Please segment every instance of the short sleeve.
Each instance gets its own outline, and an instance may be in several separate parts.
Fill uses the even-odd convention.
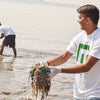
[[[79,34],[75,36],[68,46],[67,49],[68,51],[74,54],[77,52],[77,46],[79,42],[80,36],[80,32]]]
[[[4,35],[7,31],[7,27],[5,25],[1,25],[3,26],[0,26],[0,34],[3,34],[4,32]]]
[[[0,34],[3,34],[4,33],[4,29],[2,28],[0,28]]]
[[[98,40],[96,40],[93,45],[93,46],[89,55],[90,55],[99,59],[100,59],[100,39]]]

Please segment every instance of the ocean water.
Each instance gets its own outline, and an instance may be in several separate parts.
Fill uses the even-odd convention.
[[[13,28],[16,34],[16,43],[17,55],[19,55],[15,58],[13,58],[13,53],[11,48],[5,47],[3,54],[3,56],[0,56],[0,100],[35,100],[34,96],[32,97],[31,79],[29,83],[28,82],[29,72],[33,64],[34,63],[45,60],[48,60],[57,56],[63,52],[67,47],[70,42],[74,36],[80,32],[80,28],[77,22],[77,14],[76,10],[79,6],[79,3],[75,4],[71,3],[59,4],[61,3],[48,2],[51,0],[43,0],[45,1],[39,0],[28,0],[16,0],[18,1],[12,0],[1,0],[0,3],[0,10],[1,14],[0,17],[0,21],[4,24]],[[74,75],[72,74],[58,74],[57,76],[52,79],[52,82],[49,94],[47,98],[47,100],[73,100],[73,87]],[[75,65],[75,56],[74,56],[64,64],[59,66],[60,67],[65,67]],[[0,43],[2,43],[3,39],[2,40],[1,38]]]
[[[8,50],[8,48],[5,48],[5,51],[8,51],[3,53],[5,53],[5,55],[0,57],[0,100],[35,100],[35,97],[32,96],[31,79],[28,83],[29,72],[34,62],[41,61],[41,60],[46,59],[52,58],[58,55],[57,53],[44,52],[32,50],[21,49],[17,49],[17,52],[19,52],[18,57],[14,58],[13,59],[13,55],[10,55],[12,50]],[[67,97],[67,100],[72,100],[73,96],[72,86],[73,82],[73,75],[65,74],[60,74],[53,78],[52,81],[51,86],[47,100],[66,100]],[[75,61],[71,60],[67,63],[71,63],[69,64],[65,64],[61,66],[70,66],[75,63],[73,62]],[[6,93],[9,92],[9,94]]]

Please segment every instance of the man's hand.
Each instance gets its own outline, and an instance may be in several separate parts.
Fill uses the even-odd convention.
[[[47,68],[49,66],[47,62],[49,61],[44,61],[39,63],[42,65],[45,65]]]
[[[3,34],[1,34],[0,38],[1,40],[4,36],[4,32]]]
[[[48,66],[48,65],[47,61],[42,61],[44,62],[37,62],[39,63],[35,64],[35,68],[41,65],[46,67],[50,68],[51,71],[50,76],[51,79],[59,73],[61,73],[61,68],[60,67]],[[34,67],[33,68],[34,70]]]
[[[61,68],[59,67],[49,66],[47,61],[40,62],[41,65],[44,65],[49,68],[50,68],[51,71],[50,76],[51,79],[59,73],[61,73]]]
[[[47,67],[51,69],[50,77],[51,79],[59,73],[61,73],[61,68],[59,67],[53,67],[49,66],[51,67]]]

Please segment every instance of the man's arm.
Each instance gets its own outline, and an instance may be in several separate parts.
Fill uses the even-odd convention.
[[[50,66],[55,66],[60,65],[66,62],[73,54],[66,50],[67,51],[62,52],[64,53],[56,57],[55,58],[48,61]]]
[[[4,32],[3,34],[1,34],[0,38],[1,40],[4,36]]]
[[[61,73],[77,73],[88,72],[96,63],[99,59],[96,58],[92,56],[88,56],[87,61],[83,64],[81,64],[70,67],[61,68]]]

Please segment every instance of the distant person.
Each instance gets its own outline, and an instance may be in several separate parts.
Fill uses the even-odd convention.
[[[84,31],[82,31],[77,35],[75,36],[65,51],[60,55],[54,58],[47,61],[41,62],[43,64],[47,66],[48,67],[49,65],[52,71],[50,75],[51,79],[52,78],[58,73],[73,73],[75,74],[74,89],[74,100],[100,100],[100,27],[98,27],[99,15],[99,10],[96,6],[87,4],[87,5],[82,6],[77,9],[78,15],[78,23],[80,24],[80,28]],[[56,67],[66,62],[73,54],[77,54],[76,57],[76,61],[77,65],[73,65],[72,67]],[[67,100],[67,98],[65,99]],[[60,78],[59,79],[60,81]]]
[[[4,46],[8,46],[12,48],[14,53],[14,57],[18,56],[17,55],[15,45],[15,40],[16,36],[15,32],[11,29],[12,28],[4,25],[3,26],[0,22],[0,34],[1,34],[0,38],[1,40],[4,36],[5,38],[2,43],[0,47],[0,55],[2,55],[4,48]]]

